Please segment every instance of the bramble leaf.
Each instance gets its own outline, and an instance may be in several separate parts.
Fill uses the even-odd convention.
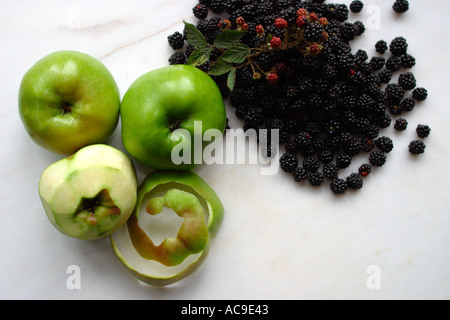
[[[238,44],[232,47],[231,47],[226,51],[224,53],[220,58],[224,60],[231,63],[243,63],[249,54],[250,52],[250,48],[244,44]]]
[[[244,31],[229,30],[225,30],[218,34],[218,35],[214,41],[213,45],[218,48],[225,49],[226,49],[234,45],[242,38],[245,33]]]
[[[223,60],[219,58],[212,66],[210,72],[209,70],[209,74],[215,76],[219,76],[224,74],[232,70],[233,69],[233,65],[230,63]]]
[[[233,91],[236,79],[236,69],[234,68],[229,72],[227,80],[227,85],[230,90]]]
[[[184,21],[185,27],[185,32],[188,43],[197,48],[202,47],[208,45],[207,41],[201,32],[192,24],[188,23]]]
[[[205,47],[201,47],[193,51],[190,56],[188,60],[188,64],[190,64],[194,66],[199,66],[203,64],[209,60],[211,54],[212,48],[212,47],[207,46]]]

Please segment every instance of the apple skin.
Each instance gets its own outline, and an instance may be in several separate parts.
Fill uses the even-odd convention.
[[[34,142],[44,148],[56,153],[71,155],[86,145],[102,143],[114,132],[118,124],[120,107],[120,96],[118,87],[112,75],[102,62],[86,54],[76,51],[64,50],[51,53],[38,61],[26,72],[21,82],[19,93],[19,114],[26,130]]]
[[[122,140],[126,150],[134,158],[145,165],[153,169],[164,170],[189,170],[195,167],[194,160],[190,163],[177,165],[172,160],[171,155],[173,148],[180,142],[171,140],[173,129],[185,129],[190,133],[192,155],[194,150],[194,121],[201,121],[202,127],[202,136],[209,129],[217,129],[224,133],[226,122],[226,113],[222,95],[216,84],[206,73],[190,65],[173,65],[151,71],[141,76],[131,84],[124,96],[121,105],[121,116]],[[202,151],[208,143],[203,142]]]
[[[39,182],[39,194],[47,215],[52,224],[62,233],[68,236],[80,239],[91,240],[102,238],[112,234],[127,221],[134,209],[137,199],[137,180],[135,168],[130,158],[122,152],[110,146],[99,144],[86,146],[73,155],[54,163],[46,168],[41,175]]]

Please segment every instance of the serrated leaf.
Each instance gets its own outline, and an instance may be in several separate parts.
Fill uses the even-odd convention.
[[[228,62],[233,63],[241,63],[245,61],[250,52],[250,48],[247,46],[243,44],[239,44],[232,47],[231,47],[226,51],[224,53],[220,58]]]
[[[230,63],[223,60],[219,58],[212,66],[210,72],[209,70],[209,74],[215,76],[219,76],[224,74],[228,72],[233,69],[233,65]]]
[[[227,85],[230,90],[233,91],[236,79],[236,69],[234,68],[229,72],[227,80]]]
[[[225,49],[226,49],[236,44],[243,36],[245,32],[243,31],[230,30],[226,30],[222,32],[218,34],[218,35],[214,41],[213,45],[218,48]]]
[[[205,46],[209,43],[207,41],[201,32],[192,24],[188,23],[184,21],[185,27],[185,33],[188,43],[197,48]]]
[[[194,66],[199,66],[203,64],[209,60],[211,54],[212,48],[213,47],[200,47],[192,52],[188,60],[188,64],[190,64]]]

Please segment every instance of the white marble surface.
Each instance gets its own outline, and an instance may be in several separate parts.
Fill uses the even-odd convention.
[[[411,11],[397,19],[390,8],[392,1],[368,0],[363,2],[377,6],[382,14],[379,28],[370,29],[352,45],[374,54],[373,44],[381,38],[389,40],[401,34],[408,39],[410,52],[418,59],[414,70],[419,85],[429,89],[429,99],[407,116],[410,126],[408,132],[397,134],[390,128],[385,131],[394,138],[395,148],[384,167],[373,172],[359,192],[335,198],[327,188],[315,189],[307,185],[298,185],[283,171],[275,176],[260,176],[258,165],[224,165],[202,166],[195,169],[219,194],[226,209],[225,219],[204,265],[192,276],[170,287],[159,289],[140,284],[125,272],[115,259],[108,240],[85,242],[63,236],[50,225],[39,200],[37,186],[40,174],[48,165],[62,157],[36,146],[26,134],[17,112],[17,95],[21,77],[33,63],[48,53],[62,49],[80,50],[101,59],[112,72],[123,94],[136,78],[147,71],[166,65],[171,51],[166,40],[167,35],[182,29],[182,19],[194,21],[191,13],[196,1],[176,0],[90,1],[22,0],[10,1],[0,0],[0,90],[2,105],[0,109],[1,150],[0,163],[0,298],[9,299],[450,299],[450,196],[450,142],[448,78],[450,71],[448,27],[442,13],[450,11],[450,2],[443,0],[412,0]],[[428,123],[432,128],[425,155],[414,158],[407,153],[407,144],[415,137],[414,128],[419,123]],[[67,267],[75,264],[81,269],[81,289],[69,290],[66,285]],[[369,266],[376,266],[380,272],[381,288],[370,290],[367,285]],[[109,144],[123,150],[118,129]],[[232,127],[240,127],[230,107],[229,114]],[[369,22],[367,12],[351,18]],[[148,171],[138,165],[139,179]]]

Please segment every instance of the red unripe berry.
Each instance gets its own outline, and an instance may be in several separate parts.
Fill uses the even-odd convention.
[[[306,9],[302,8],[300,8],[299,10],[298,8],[297,15],[300,16],[306,16],[308,13]]]
[[[281,18],[277,18],[275,21],[275,27],[280,30],[283,30],[287,28],[288,24],[286,20]]]
[[[328,25],[328,21],[327,18],[323,17],[318,20],[319,25],[323,26],[327,26]]]
[[[316,21],[318,18],[317,14],[313,12],[312,11],[309,15],[309,17],[311,20],[312,21]]]
[[[236,20],[236,24],[241,26],[245,24],[245,21],[243,17],[238,17]]]
[[[276,49],[280,47],[282,43],[281,39],[278,37],[272,37],[271,41],[270,42],[270,46],[274,49]]]
[[[296,22],[298,27],[302,28],[303,27],[307,25],[308,23],[306,16],[302,15],[299,15]]]
[[[279,78],[277,74],[275,73],[271,73],[267,78],[267,79],[270,84],[274,84],[278,82]]]
[[[265,31],[263,26],[261,25],[257,25],[259,26],[256,26],[255,30],[258,36],[260,36],[264,35]]]

